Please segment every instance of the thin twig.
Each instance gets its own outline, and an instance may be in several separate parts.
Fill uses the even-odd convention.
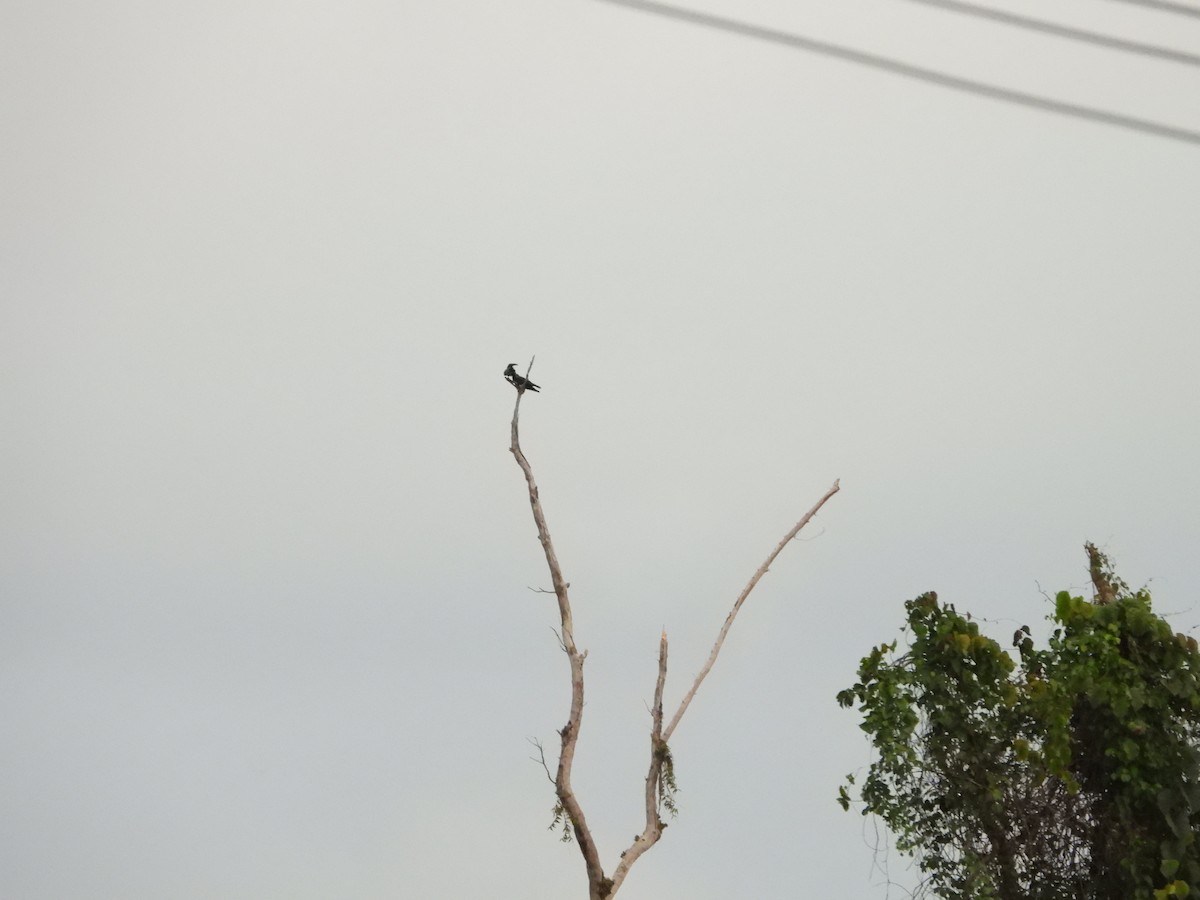
[[[540,763],[545,771],[547,777],[551,784],[555,784],[555,780],[550,770],[545,758],[544,748],[540,741],[535,738],[528,738],[529,742],[538,750],[539,758],[530,757],[535,761]]]

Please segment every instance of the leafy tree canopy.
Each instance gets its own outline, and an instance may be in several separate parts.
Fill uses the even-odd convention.
[[[1176,633],[1152,609],[1148,591],[1133,592],[1114,575],[1104,554],[1087,544],[1095,595],[1092,602],[1061,591],[1054,601],[1053,631],[1046,649],[1036,649],[1027,626],[1013,636],[1017,659],[978,629],[978,624],[929,592],[906,603],[908,648],[901,653],[895,642],[877,647],[861,660],[857,683],[837,695],[842,707],[858,706],[876,755],[860,788],[850,775],[838,798],[844,809],[861,799],[863,815],[877,814],[893,833],[899,850],[916,857],[925,875],[924,890],[951,900],[1153,900],[1200,895],[1200,656],[1195,639]]]

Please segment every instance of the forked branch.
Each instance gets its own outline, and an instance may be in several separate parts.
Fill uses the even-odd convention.
[[[781,551],[840,488],[837,481],[789,531],[746,585],[727,616],[707,661],[664,730],[663,696],[667,670],[668,645],[665,630],[661,636],[654,699],[651,711],[650,762],[645,781],[645,826],[623,853],[611,879],[605,876],[597,848],[571,783],[573,762],[581,725],[584,702],[583,665],[587,654],[575,645],[568,583],[563,577],[546,522],[532,468],[519,445],[519,411],[532,360],[524,378],[509,378],[518,391],[512,420],[510,449],[524,474],[538,534],[548,565],[561,619],[560,644],[569,659],[571,682],[571,703],[568,721],[560,731],[561,747],[557,768],[552,779],[558,800],[558,812],[565,813],[585,861],[589,883],[589,900],[608,900],[618,891],[634,862],[661,838],[665,825],[660,816],[661,806],[673,811],[670,797],[674,787],[669,741],[703,681],[712,668],[735,619],[746,599]],[[542,764],[550,775],[540,744],[536,744]]]
[[[663,712],[662,699],[667,667],[667,640],[665,630],[660,640],[659,668],[652,710],[651,759],[645,786],[645,804],[646,824],[643,831],[622,854],[621,861],[614,872],[612,885],[614,893],[623,882],[634,862],[661,838],[665,825],[659,815],[659,806],[664,794],[664,787],[669,791],[673,786],[671,751],[668,743],[703,681],[713,667],[738,612],[754,588],[786,545],[792,541],[832,496],[840,490],[840,481],[835,481],[831,487],[784,537],[755,573],[736,600],[721,629],[707,661],[680,704],[667,728],[663,730]]]

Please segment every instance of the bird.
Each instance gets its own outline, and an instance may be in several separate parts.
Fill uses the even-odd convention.
[[[540,387],[526,378],[518,374],[515,370],[515,363],[509,363],[504,373],[505,378],[519,390],[517,391],[531,390],[535,392],[540,392]]]

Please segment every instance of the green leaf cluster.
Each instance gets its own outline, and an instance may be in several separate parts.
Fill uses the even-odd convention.
[[[558,830],[560,834],[559,840],[564,843],[570,843],[573,841],[570,817],[564,804],[559,799],[553,808],[553,820],[547,830]]]
[[[861,801],[863,814],[879,815],[894,834],[898,849],[917,858],[933,894],[956,900],[1147,900],[1200,895],[1200,663],[1196,640],[1176,633],[1153,610],[1148,592],[1133,592],[1108,572],[1104,602],[1091,602],[1064,592],[1055,598],[1052,634],[1045,649],[1036,649],[1027,627],[1014,634],[1017,659],[980,631],[976,623],[929,592],[906,603],[908,647],[899,652],[897,642],[876,647],[860,662],[857,683],[837,695],[842,707],[858,707],[876,753],[861,787],[851,775],[837,797],[844,809]]]

